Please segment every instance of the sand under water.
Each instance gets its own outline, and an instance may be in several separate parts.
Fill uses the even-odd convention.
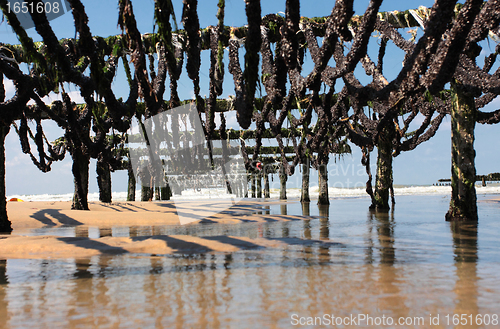
[[[91,201],[90,211],[71,211],[69,202],[21,202],[8,204],[9,217],[13,223],[14,233],[0,237],[0,328],[78,328],[82,327],[125,328],[239,328],[340,327],[339,323],[352,327],[381,327],[456,328],[457,313],[465,327],[496,328],[500,314],[500,202],[491,195],[479,197],[479,224],[456,224],[444,222],[450,198],[444,195],[398,196],[395,208],[390,213],[373,213],[368,210],[369,199],[365,197],[332,198],[330,206],[303,204],[295,200],[245,200],[198,223],[180,225],[176,215],[177,207],[195,212],[214,206],[210,201],[160,202],[119,202],[107,205]]]

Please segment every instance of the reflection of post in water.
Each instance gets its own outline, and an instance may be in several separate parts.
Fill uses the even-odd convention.
[[[0,286],[3,286],[8,284],[9,283],[7,275],[7,260],[0,260]]]
[[[95,292],[97,289],[88,281],[93,278],[93,274],[88,270],[92,265],[92,260],[88,258],[84,259],[75,259],[75,265],[76,269],[73,276],[71,292],[67,295],[69,299],[64,302],[73,307],[67,313],[69,323],[68,327],[72,328],[82,324],[82,319],[74,315],[79,314],[87,314],[89,310],[95,310],[101,308],[97,305],[95,305],[96,299]],[[86,325],[91,325],[93,320],[88,317]],[[81,310],[80,307],[84,307],[88,310]],[[58,298],[64,298],[65,294]],[[84,306],[80,305],[82,302]],[[106,305],[105,303],[100,305]]]
[[[231,264],[233,261],[233,255],[231,254],[227,254],[224,256],[224,260],[223,265],[226,270],[230,269]],[[227,281],[225,281],[222,285],[227,284]]]
[[[371,278],[378,277],[375,287],[381,291],[372,294],[378,293],[381,296],[378,301],[378,306],[382,309],[394,310],[395,317],[397,318],[410,316],[412,310],[406,304],[407,296],[405,292],[401,293],[401,286],[406,286],[407,279],[405,276],[405,272],[400,270],[401,267],[393,266],[396,260],[394,247],[395,239],[394,227],[395,223],[394,216],[394,211],[379,211],[373,209],[368,212],[370,231],[376,231],[379,246],[380,258],[380,263],[376,269],[378,269],[378,275],[372,272],[373,266],[367,266]],[[376,257],[376,251],[371,251],[373,259],[369,260],[370,265]],[[373,247],[373,242],[371,240],[371,249],[378,250]]]
[[[272,280],[269,277],[269,272],[261,269],[257,268],[250,267],[248,272],[251,276],[256,281],[254,295],[259,299],[253,305],[262,305],[265,307],[271,307],[276,304],[275,294],[272,293],[276,287],[272,287],[274,280],[280,280],[275,277],[280,275],[285,271],[274,271]],[[229,300],[228,298],[226,304],[231,305],[232,299],[238,299],[239,296],[236,294],[232,294]],[[259,306],[261,314],[265,314],[268,310]],[[249,327],[257,327],[255,324]],[[257,257],[257,261],[260,261],[259,257]],[[284,278],[281,282],[285,281]]]
[[[97,271],[93,273],[94,277],[92,280],[92,284],[86,284],[92,287],[92,297],[97,305],[110,305],[112,297],[108,291],[113,290],[113,282],[105,279],[110,268],[110,262],[113,258],[109,256],[96,256],[91,258],[91,265],[97,268]],[[75,289],[79,289],[77,286]],[[96,309],[95,307],[92,309]]]
[[[220,287],[219,274],[217,270],[217,263],[219,262],[218,258],[223,257],[220,255],[216,255],[212,254],[210,258],[211,262],[210,267],[211,271],[205,271],[208,281],[205,287],[206,291],[205,290],[205,294],[209,299],[208,306],[205,300],[203,305],[206,310],[210,318],[209,323],[209,327],[216,328],[220,328],[222,324],[220,318],[220,310],[214,306],[218,304],[219,297],[219,293],[222,288]],[[210,289],[210,286],[214,288],[215,289]]]
[[[329,208],[330,208],[329,204],[325,204],[321,205],[318,204],[320,220],[320,239],[328,239],[329,237]]]
[[[367,225],[367,233],[365,243],[365,255],[366,253],[365,262],[367,264],[373,264],[375,260],[374,259],[374,251],[373,230],[373,220],[371,211],[368,212]],[[372,267],[367,267],[370,268]]]
[[[455,260],[456,264],[463,263],[476,263],[478,258],[477,253],[477,222],[470,223],[456,222],[451,222],[450,226],[453,237],[453,243],[455,256]]]
[[[214,266],[216,259],[216,255],[200,254],[200,261],[203,263],[199,265],[203,270],[199,271],[196,276],[190,276],[193,281],[189,282],[189,286],[193,287],[194,291],[190,292],[197,297],[192,299],[195,300],[194,309],[200,310],[198,313],[199,318],[198,323],[194,326],[199,328],[206,327],[217,328],[221,326],[219,318],[220,314],[215,306],[217,299],[217,295],[220,288],[216,286],[217,284],[217,277],[216,265]]]
[[[2,322],[7,326],[9,322],[10,316],[8,310],[8,301],[6,297],[6,293],[9,286],[9,283],[7,275],[7,260],[0,260],[0,318]]]
[[[129,237],[135,237],[139,235],[138,231],[139,227],[137,226],[130,226],[129,231]]]
[[[302,215],[305,216],[303,221],[304,237],[304,238],[309,240],[312,239],[311,226],[311,221],[309,217],[310,215],[310,202],[301,202],[302,210]],[[307,262],[310,258],[309,255],[311,254],[313,249],[310,245],[304,245],[304,258]],[[308,279],[308,283],[310,282]]]
[[[287,215],[287,205],[288,204],[284,203],[280,205],[281,215]]]
[[[270,214],[270,206],[261,206],[257,209],[261,210],[255,213],[257,214],[263,215],[266,214]]]
[[[290,236],[289,231],[290,231],[289,226],[290,222],[283,222],[282,225],[282,237],[285,238]]]
[[[92,278],[93,274],[88,270],[91,265],[91,260],[89,259],[76,259],[75,261],[76,269],[74,273],[73,272],[73,277],[76,279],[81,279]]]
[[[107,236],[111,237],[112,235],[112,229],[110,228],[101,228],[99,229],[100,237],[109,237]]]
[[[162,300],[156,305],[162,305],[162,311],[167,314],[175,314],[175,319],[176,327],[180,328],[191,327],[214,327],[207,324],[209,320],[206,313],[206,309],[212,309],[205,304],[213,302],[213,298],[209,294],[208,288],[218,293],[219,288],[214,288],[214,282],[206,282],[207,264],[209,262],[206,254],[178,254],[178,257],[170,258],[168,262],[163,257],[157,257],[153,267],[156,267],[157,271],[164,271],[166,268],[171,270],[170,279],[165,286],[158,286],[165,284],[165,280],[160,276],[152,275],[151,279],[155,284],[149,288],[152,293],[156,293]],[[201,310],[204,311],[197,314],[199,321],[198,325],[194,325],[189,321],[189,326],[184,322],[192,317],[191,309]],[[213,314],[214,317],[218,317],[218,314]]]
[[[310,203],[309,203],[303,202],[305,203],[301,203],[302,209],[302,215],[305,216],[310,216]]]
[[[478,313],[478,289],[477,284],[478,280],[477,271],[478,249],[477,244],[478,236],[477,234],[478,222],[464,222],[457,221],[450,222],[450,226],[453,238],[453,245],[455,257],[456,277],[455,289],[454,290],[457,300],[455,304],[455,309],[454,314],[461,314],[463,313],[472,314],[474,318]]]
[[[231,277],[232,271],[231,266],[233,262],[233,254],[229,253],[229,254],[224,255],[224,259],[223,264],[224,268],[221,280],[215,280],[220,283],[220,287],[216,287],[219,297],[217,303],[221,300],[228,304],[230,304],[233,298],[233,293],[231,289]],[[218,272],[213,271],[216,273]]]
[[[165,229],[164,227],[158,226],[153,226],[152,229],[152,236],[163,235],[165,235],[166,234]]]
[[[89,237],[89,235],[88,226],[76,226],[75,229],[75,237]]]
[[[302,207],[302,215],[306,217],[305,218],[303,221],[304,225],[304,237],[307,239],[311,239],[312,237],[311,231],[310,218],[308,218],[310,215],[310,203],[308,202],[303,202],[301,203]]]
[[[184,318],[186,315],[186,311],[189,311],[188,307],[186,307],[185,296],[186,298],[185,287],[186,286],[185,281],[191,276],[185,275],[173,275],[172,278],[177,281],[172,283],[173,286],[178,287],[178,289],[173,289],[173,296],[171,296],[169,300],[172,304],[172,308],[178,311],[172,314],[176,314],[175,318],[175,322],[180,329],[186,327],[184,322]],[[189,258],[181,257],[173,259],[173,269],[177,268],[182,269],[185,265],[189,266]]]
[[[375,209],[370,209],[369,214],[370,221],[372,224],[374,219],[377,221],[375,222],[380,248],[380,253],[381,263],[393,265],[395,261],[394,236],[394,213],[392,210],[389,214],[387,211],[378,211]]]
[[[289,222],[284,221],[283,223],[282,221],[282,237],[288,237],[289,235]],[[285,215],[285,217],[288,213],[287,209],[287,205],[288,204],[284,203],[280,205],[281,215]]]
[[[162,305],[162,311],[166,314],[172,314],[175,312],[172,308],[170,303],[165,302],[166,296],[168,296],[168,288],[163,285],[165,283],[161,279],[161,274],[164,273],[164,269],[163,262],[164,258],[152,256],[150,259],[150,263],[149,274],[144,274],[143,286],[144,296],[148,301],[148,305]],[[153,316],[158,316],[152,312],[151,312]]]
[[[265,223],[263,227],[263,237],[268,238],[275,237],[276,233],[275,232],[274,226],[272,227],[268,224],[270,223]]]

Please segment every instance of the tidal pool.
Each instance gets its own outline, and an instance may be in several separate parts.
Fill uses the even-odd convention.
[[[453,224],[443,221],[450,199],[442,196],[399,196],[394,210],[388,214],[368,212],[369,199],[363,198],[332,199],[329,207],[318,207],[314,202],[307,206],[293,201],[281,204],[266,204],[248,209],[248,221],[240,224],[203,224],[179,226],[94,228],[86,227],[43,228],[22,233],[32,235],[90,236],[139,236],[185,234],[203,237],[227,235],[281,240],[285,247],[252,249],[229,253],[216,252],[164,255],[138,254],[104,255],[83,259],[8,259],[0,262],[0,328],[289,328],[338,327],[499,328],[500,309],[500,203],[479,201],[479,224]],[[274,220],[273,215],[302,215],[311,217],[286,221]],[[250,219],[254,213],[269,215],[269,221],[254,224]],[[467,316],[457,326],[452,322],[463,314]]]

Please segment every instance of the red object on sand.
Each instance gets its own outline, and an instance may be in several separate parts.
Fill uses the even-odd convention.
[[[16,198],[12,198],[8,201],[15,202],[25,202],[23,200]]]

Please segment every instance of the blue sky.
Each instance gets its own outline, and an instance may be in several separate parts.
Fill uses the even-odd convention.
[[[71,193],[73,189],[73,178],[71,172],[71,161],[69,153],[63,162],[53,164],[52,171],[48,173],[41,173],[31,162],[28,156],[22,153],[18,138],[13,128],[6,141],[6,181],[7,195],[28,194],[50,194]],[[434,138],[412,151],[404,153],[394,159],[394,184],[411,185],[434,184],[440,178],[450,177],[451,155],[450,128],[448,117]],[[478,125],[476,131],[476,166],[478,174],[485,174],[499,171],[500,155],[495,143],[500,137],[500,125],[486,126]],[[82,1],[87,11],[91,33],[105,37],[121,33],[117,26],[117,1],[90,1]],[[330,186],[351,186],[364,184],[366,177],[360,167],[360,151],[353,146],[353,154],[331,163],[330,170]],[[153,32],[153,12],[154,2],[150,0],[132,1],[139,29],[143,33]],[[225,25],[241,26],[246,23],[244,0],[226,0]],[[301,15],[311,17],[329,15],[335,2],[319,0],[309,1],[302,0],[301,5]],[[68,13],[50,22],[58,38],[75,37],[72,14]],[[200,26],[216,25],[217,0],[204,0],[199,2]],[[385,0],[381,6],[382,11],[411,9],[421,5],[429,7],[434,3],[430,0],[415,2]],[[389,53],[384,65],[385,74],[391,79],[400,71],[402,59],[395,50],[394,54]],[[208,82],[209,54],[206,50],[202,55],[202,67],[200,72],[202,95],[208,94]],[[262,14],[285,12],[285,0],[262,1]],[[113,191],[125,191],[127,182],[126,171],[113,173]],[[5,21],[0,26],[0,41],[6,43],[18,43],[17,39]],[[185,69],[179,90],[181,98],[192,98],[192,82],[186,78]],[[120,74],[116,79],[113,88],[117,95],[125,97],[128,92],[124,75]],[[51,122],[46,121],[44,125],[48,139],[53,140],[61,136],[62,132]],[[224,96],[235,94],[231,75],[226,74],[224,86]],[[90,192],[97,192],[95,176],[95,161],[90,166]],[[179,27],[181,28],[182,0],[173,0],[174,6]],[[355,14],[362,14],[370,1],[355,1]],[[35,41],[40,40],[33,28],[27,31]],[[493,110],[500,107],[500,100],[495,100],[488,109]],[[289,186],[292,187],[300,181],[296,178],[291,178]],[[79,92],[73,87],[71,95],[77,99]],[[311,58],[306,56],[306,66],[311,64]],[[372,156],[372,164],[376,163],[376,152]],[[375,37],[371,42],[377,42]],[[225,62],[227,66],[227,56]]]

